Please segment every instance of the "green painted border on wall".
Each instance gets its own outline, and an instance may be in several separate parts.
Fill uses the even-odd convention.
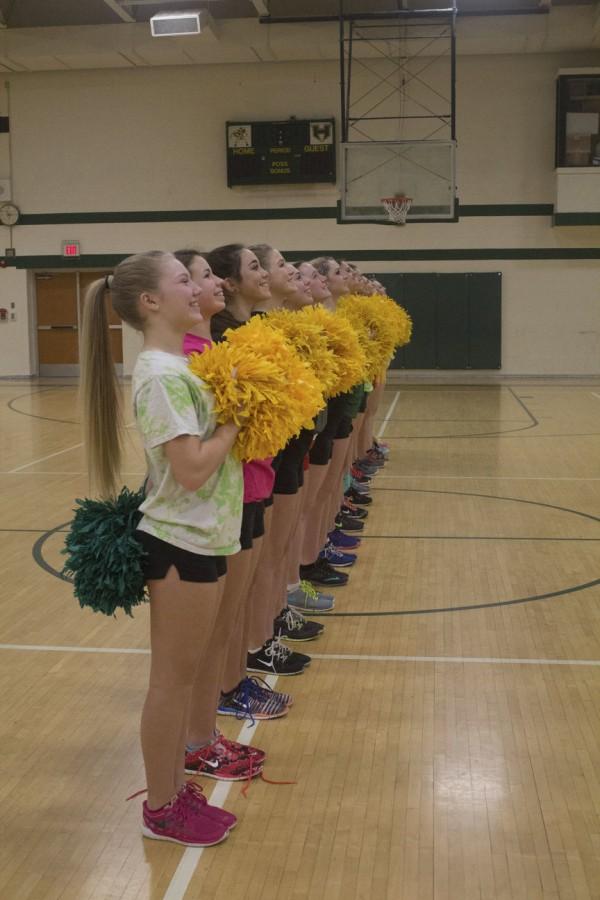
[[[600,225],[600,213],[555,213],[553,217],[554,225],[561,226],[571,226]]]
[[[338,205],[321,207],[297,207],[250,209],[153,210],[139,211],[74,212],[22,214],[18,225],[34,226],[39,225],[120,223],[211,221],[258,221],[269,220],[338,219]],[[553,204],[515,204],[467,204],[458,206],[459,217],[552,216],[554,211]],[[583,224],[566,222],[560,224]]]
[[[389,261],[496,260],[600,260],[600,246],[587,248],[524,248],[471,249],[390,250],[386,249],[355,250],[339,249],[285,250],[286,257],[295,260],[308,260],[318,256],[329,255],[338,258],[368,262]],[[29,255],[10,257],[2,260],[4,266],[22,269],[59,269],[112,268],[129,254],[84,254],[77,258],[65,258],[59,255]]]

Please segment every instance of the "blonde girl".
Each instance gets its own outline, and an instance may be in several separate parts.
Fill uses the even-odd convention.
[[[143,834],[149,838],[202,847],[221,842],[235,823],[235,816],[207,804],[199,788],[184,777],[186,731],[195,676],[208,650],[222,597],[227,556],[238,551],[242,503],[242,468],[230,453],[239,429],[232,422],[217,427],[212,395],[189,370],[181,349],[184,334],[202,320],[198,299],[199,290],[185,267],[169,253],[154,251],[129,257],[117,266],[113,276],[93,283],[85,296],[82,344],[82,388],[85,422],[85,444],[90,472],[103,497],[114,495],[120,466],[119,391],[111,355],[106,307],[109,290],[115,310],[125,322],[143,333],[144,342],[133,372],[132,389],[135,418],[143,444],[149,478],[146,498],[140,508],[143,514],[136,535],[145,554],[143,567],[150,598],[151,675],[141,721],[141,740],[149,795],[143,805]]]

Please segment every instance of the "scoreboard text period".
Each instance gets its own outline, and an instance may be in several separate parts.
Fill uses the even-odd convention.
[[[335,157],[335,119],[302,120],[291,119],[280,122],[228,122],[226,126],[228,186],[303,183],[336,183]]]

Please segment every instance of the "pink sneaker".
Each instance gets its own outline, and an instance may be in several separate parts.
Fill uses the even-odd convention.
[[[205,847],[218,844],[228,836],[228,828],[213,818],[200,811],[198,803],[184,787],[169,803],[156,810],[150,810],[145,800],[143,804],[143,818],[142,835],[151,839],[168,841],[191,847]]]
[[[231,830],[237,825],[237,817],[233,814],[219,807],[209,804],[201,786],[195,782],[190,780],[184,785],[183,789],[189,797],[197,806],[201,813],[219,823],[229,830]]]

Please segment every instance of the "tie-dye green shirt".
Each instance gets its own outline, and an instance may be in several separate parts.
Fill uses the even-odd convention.
[[[138,528],[164,541],[194,553],[206,555],[230,555],[238,552],[242,509],[243,483],[241,465],[230,453],[219,467],[199,489],[189,492],[174,479],[163,445],[181,435],[193,435],[205,440],[213,434],[216,424],[212,395],[204,383],[188,370],[186,357],[149,349],[139,354],[132,377],[133,402],[137,426],[143,441],[149,479],[148,495],[140,508],[144,515]]]

